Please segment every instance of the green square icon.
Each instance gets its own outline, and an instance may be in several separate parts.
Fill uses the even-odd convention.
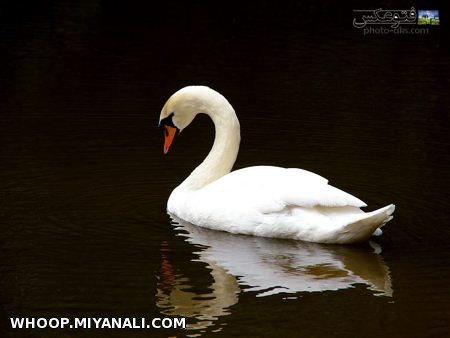
[[[440,24],[439,17],[439,11],[437,10],[418,10],[418,25],[438,25]]]

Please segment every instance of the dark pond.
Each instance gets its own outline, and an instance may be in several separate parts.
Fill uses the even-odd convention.
[[[377,8],[410,8],[410,2],[343,5],[336,2],[280,3],[231,1],[212,7],[208,1],[185,2],[107,1],[96,0],[73,3],[66,1],[20,2],[7,1],[0,6],[0,168],[0,264],[1,337],[196,336],[415,337],[450,335],[450,228],[449,219],[450,121],[450,57],[444,12],[441,26],[429,27],[428,34],[402,35],[367,35],[352,26],[352,9]],[[169,194],[207,154],[214,136],[211,121],[202,116],[177,139],[168,156],[164,156],[157,122],[162,105],[173,91],[190,84],[206,84],[223,93],[233,105],[241,121],[242,141],[236,168],[260,164],[306,168],[330,179],[331,183],[365,200],[369,211],[392,202],[397,205],[395,219],[386,226],[383,236],[360,246],[335,246],[238,236],[201,229],[188,224],[173,225],[164,209]],[[9,317],[167,317],[186,317],[190,330],[11,330]]]

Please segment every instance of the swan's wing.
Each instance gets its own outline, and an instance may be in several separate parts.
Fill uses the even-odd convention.
[[[239,205],[256,209],[263,213],[267,213],[279,211],[288,207],[293,207],[297,206],[309,208],[318,206],[333,207],[351,206],[356,207],[362,207],[367,206],[363,201],[341,190],[329,185],[326,179],[314,173],[300,169],[290,169],[267,166],[255,166],[234,171],[202,189],[202,195],[216,199],[213,203],[217,205],[221,200],[225,204]]]

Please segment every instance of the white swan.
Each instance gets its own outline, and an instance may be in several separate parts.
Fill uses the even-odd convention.
[[[160,117],[160,127],[164,129],[165,137],[164,150],[166,154],[176,134],[188,126],[198,113],[209,114],[215,126],[215,140],[212,148],[205,160],[171,193],[167,206],[168,212],[188,222],[203,227],[235,233],[267,237],[288,238],[321,243],[351,243],[365,241],[374,233],[381,234],[380,228],[391,219],[395,208],[394,204],[366,213],[359,209],[367,205],[359,199],[330,185],[325,178],[306,170],[268,166],[260,166],[250,167],[230,172],[238,154],[240,139],[240,125],[233,108],[221,94],[206,86],[188,86],[178,91],[170,97],[162,109]]]

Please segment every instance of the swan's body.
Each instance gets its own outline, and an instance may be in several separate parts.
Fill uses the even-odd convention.
[[[325,243],[349,243],[365,241],[375,232],[381,233],[379,228],[391,219],[395,206],[391,204],[378,210],[366,213],[361,210],[366,204],[357,198],[329,185],[327,179],[306,170],[264,166],[250,167],[230,172],[237,156],[240,139],[240,125],[233,108],[223,96],[210,88],[202,86],[189,86],[178,91],[167,101],[161,113],[160,123],[166,130],[166,153],[177,130],[183,130],[199,112],[210,116],[215,124],[216,136],[213,147],[207,157],[191,174],[186,180],[173,191],[169,198],[167,206],[168,212],[186,221],[199,226],[235,233],[268,237],[286,238]]]

